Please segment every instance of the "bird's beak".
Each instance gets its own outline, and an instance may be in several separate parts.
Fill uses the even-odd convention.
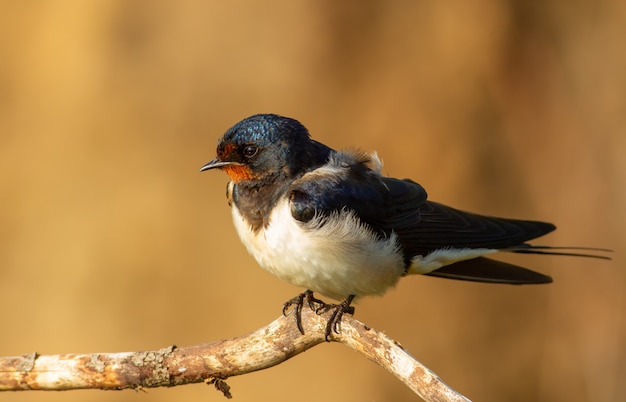
[[[220,168],[231,165],[239,165],[239,163],[226,161],[223,161],[218,158],[215,158],[203,166],[201,167],[200,172],[216,168]]]

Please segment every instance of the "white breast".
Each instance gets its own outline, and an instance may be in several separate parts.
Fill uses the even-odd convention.
[[[234,224],[243,243],[263,268],[278,277],[295,285],[300,286],[334,299],[341,300],[349,296],[380,295],[395,284],[404,273],[404,263],[395,234],[381,241],[349,211],[344,210],[329,218],[322,225],[315,219],[307,223],[296,221],[291,215],[288,201],[284,198],[275,207],[269,217],[269,225],[254,233],[240,214],[236,206],[232,206]]]

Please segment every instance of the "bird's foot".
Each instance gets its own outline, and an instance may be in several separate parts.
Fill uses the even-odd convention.
[[[291,299],[284,303],[282,312],[284,316],[286,316],[290,307],[294,305],[294,315],[297,327],[301,334],[305,334],[302,324],[302,309],[305,303],[309,306],[309,308],[317,313],[319,309],[323,309],[328,305],[321,300],[314,297],[312,290],[306,290],[306,291]],[[329,311],[327,309],[323,311]]]
[[[327,322],[325,330],[325,340],[328,341],[332,331],[339,335],[341,331],[341,322],[343,314],[347,313],[353,315],[355,311],[354,307],[350,305],[354,298],[354,295],[351,295],[342,302],[338,304],[324,304],[316,308],[315,311],[317,315],[323,314],[331,310],[334,310]]]

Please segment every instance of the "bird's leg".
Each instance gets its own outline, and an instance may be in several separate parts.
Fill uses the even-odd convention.
[[[294,306],[294,315],[296,322],[297,327],[301,334],[305,334],[302,324],[302,320],[301,316],[303,307],[305,303],[314,311],[316,312],[320,309],[325,307],[327,305],[323,301],[314,297],[312,291],[307,289],[306,291],[291,299],[284,303],[282,312],[285,317],[290,306]]]
[[[338,304],[324,304],[316,309],[315,308],[315,312],[319,315],[327,312],[331,310],[334,310],[327,323],[325,331],[325,340],[329,342],[329,336],[333,331],[338,335],[341,331],[341,320],[344,313],[347,313],[353,315],[355,310],[353,306],[350,305],[356,295],[350,295],[342,302]]]

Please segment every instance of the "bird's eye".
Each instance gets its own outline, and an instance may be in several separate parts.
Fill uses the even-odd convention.
[[[243,155],[247,158],[251,158],[257,154],[258,150],[259,149],[255,146],[253,145],[248,145],[244,147],[243,151]]]

